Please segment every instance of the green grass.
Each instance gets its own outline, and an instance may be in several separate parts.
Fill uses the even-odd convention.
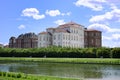
[[[89,64],[120,64],[120,59],[106,58],[27,58],[13,57],[0,57],[0,61],[11,62],[26,62],[24,61],[29,62],[29,61],[32,62],[37,62],[52,63],[74,63]]]
[[[56,77],[44,76],[37,75],[27,74],[22,73],[8,72],[0,72],[0,80],[79,80],[77,79],[63,78]]]

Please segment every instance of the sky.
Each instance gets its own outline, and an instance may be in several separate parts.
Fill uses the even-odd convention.
[[[4,44],[5,45],[9,43],[9,38],[12,36],[18,37],[21,33],[22,34],[30,32],[33,32],[37,34],[41,32],[46,30],[46,28],[52,27],[56,27],[59,25],[72,21],[82,25],[87,28],[90,29],[94,29],[102,31],[102,46],[107,47],[120,47],[120,0],[0,0],[0,44]]]

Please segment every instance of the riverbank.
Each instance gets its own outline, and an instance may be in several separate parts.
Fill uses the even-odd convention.
[[[30,62],[28,61],[32,62],[36,62],[51,63],[72,63],[75,64],[73,63],[78,64],[109,64],[116,65],[120,65],[120,59],[105,58],[28,58],[14,57],[0,57],[0,61],[2,62],[6,61],[4,62]]]
[[[29,74],[22,73],[8,72],[0,72],[0,80],[79,80],[77,79],[63,78],[56,77],[46,76],[42,76]]]

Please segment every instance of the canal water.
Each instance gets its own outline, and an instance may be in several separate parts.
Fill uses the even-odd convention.
[[[0,62],[0,71],[11,72],[21,72],[31,74],[44,75],[53,76],[62,77],[75,78],[87,80],[120,80],[120,65],[109,65],[93,64],[73,64],[57,63],[47,63],[31,62],[24,62],[10,63]]]

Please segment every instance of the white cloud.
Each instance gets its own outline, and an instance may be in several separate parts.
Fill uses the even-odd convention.
[[[120,34],[112,34],[113,39],[118,40],[120,39]]]
[[[120,40],[120,34],[113,34],[110,36],[102,36],[102,39],[105,40]]]
[[[22,30],[20,29],[25,29],[25,25],[21,25],[17,28],[19,29]]]
[[[63,20],[58,20],[53,22],[56,24],[59,25],[65,24],[65,21]]]
[[[0,42],[0,43],[2,47],[8,45],[8,43],[4,43]]]
[[[37,20],[45,18],[45,15],[34,15],[33,18]]]
[[[46,14],[54,17],[55,16],[57,16],[61,14],[59,10],[48,10],[47,9]]]
[[[106,36],[102,36],[102,40],[111,40],[111,37]]]
[[[44,14],[40,15],[38,10],[35,8],[27,8],[22,11],[22,16],[31,17],[34,19],[38,20],[41,19],[45,18],[45,15]]]
[[[102,11],[99,13],[95,12],[93,16],[89,19],[89,22],[92,23],[92,24],[88,26],[88,29],[96,29],[102,31],[102,45],[104,46],[115,47],[119,46],[120,48],[120,31],[119,27],[117,29],[117,26],[119,26],[120,19],[120,0],[76,0],[76,2],[74,4],[79,7],[84,6],[82,7],[88,8],[94,11]],[[116,29],[115,27],[116,25]],[[113,27],[110,27],[111,26]]]
[[[118,34],[113,34],[110,36],[102,36],[103,46],[116,47],[120,47],[120,34],[116,33]]]
[[[95,23],[90,25],[89,24],[88,29],[99,29],[106,32],[120,32],[120,29],[115,28],[111,28],[104,24]]]
[[[120,47],[120,42],[119,41],[117,42],[109,40],[104,41],[102,42],[102,46],[107,47],[113,48],[116,47]]]
[[[109,20],[113,18],[113,14],[109,13],[111,12],[107,12],[103,15],[100,15],[94,16],[88,21],[91,22],[97,22],[107,20],[105,19]]]
[[[105,0],[108,2],[106,3],[113,4],[120,4],[120,0]]]
[[[72,12],[62,13],[58,10],[48,10],[47,9],[46,14],[53,17],[61,15],[63,16],[67,15],[68,17],[71,13]]]
[[[7,43],[2,44],[5,46],[9,44]]]
[[[71,14],[71,12],[66,12],[68,13],[61,13],[62,16],[66,16],[64,15],[70,16]]]
[[[97,15],[92,17],[89,21],[90,22],[103,22],[109,20],[115,20],[119,21],[120,19],[120,9],[116,8],[118,7],[112,4],[111,5],[111,9],[113,9],[109,12],[104,13],[106,14],[101,15]]]
[[[79,0],[74,3],[76,6],[82,6],[90,8],[95,11],[99,11],[103,10],[102,4],[99,3],[105,3],[107,1],[105,0]]]

